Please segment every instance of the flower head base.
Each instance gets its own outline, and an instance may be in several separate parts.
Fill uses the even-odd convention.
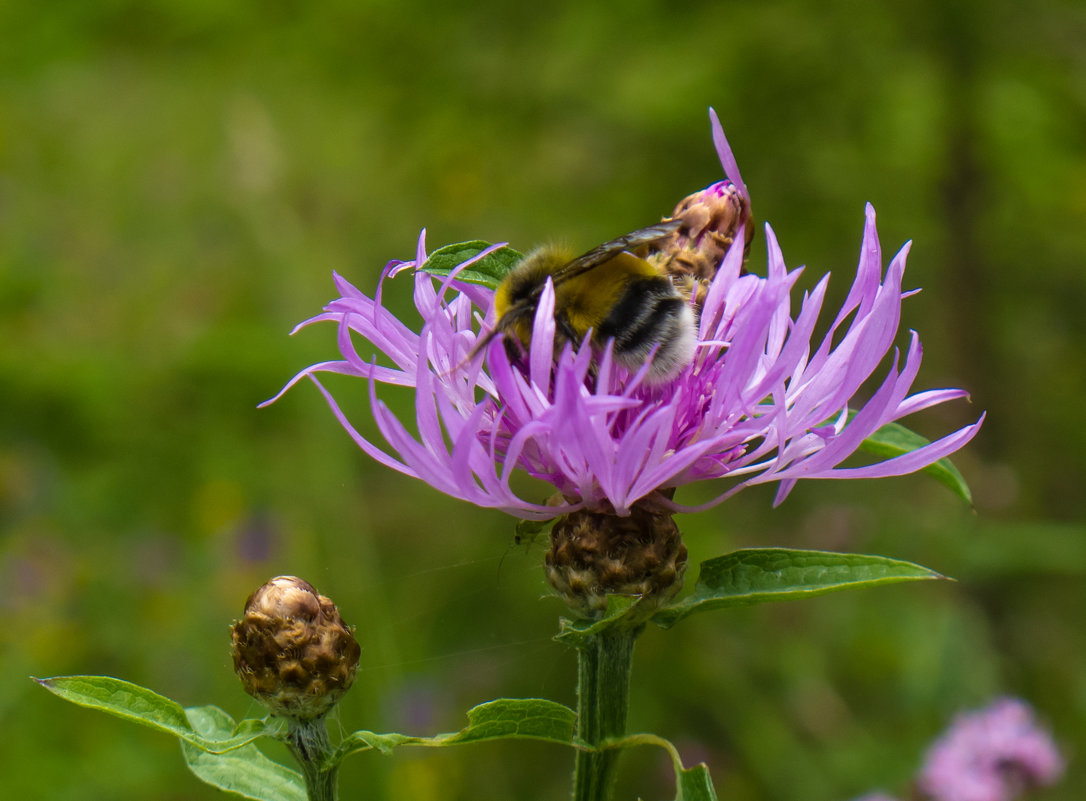
[[[246,691],[266,706],[272,714],[297,721],[315,720],[329,712],[354,682],[360,650],[351,630],[342,620],[334,603],[307,582],[291,576],[279,576],[262,585],[247,600],[243,619],[235,623],[232,632],[234,667]]]
[[[687,560],[687,550],[670,512],[660,509],[651,499],[634,505],[629,516],[622,517],[583,509],[561,516],[551,531],[551,545],[545,557],[547,577],[560,598],[582,618],[594,618],[606,611],[608,594],[639,597],[646,609],[659,607],[676,595],[681,588]]]
[[[327,320],[338,325],[341,360],[318,363],[300,372],[286,387],[308,376],[320,387],[335,415],[362,449],[384,465],[424,481],[449,495],[525,518],[544,519],[580,509],[627,516],[641,498],[697,481],[723,479],[731,483],[704,507],[720,502],[745,487],[777,481],[779,504],[799,479],[880,477],[913,473],[958,449],[975,435],[981,421],[909,453],[864,467],[838,467],[875,430],[904,416],[967,394],[955,388],[909,394],[921,362],[920,340],[913,332],[903,358],[893,349],[900,319],[906,245],[884,272],[873,208],[868,206],[858,269],[849,294],[821,341],[811,341],[827,290],[827,275],[793,309],[792,290],[802,270],[788,270],[772,230],[766,225],[768,265],[764,276],[745,273],[743,247],[730,247],[703,288],[695,356],[668,384],[646,383],[647,363],[635,373],[616,365],[609,349],[576,348],[556,336],[554,287],[547,283],[539,300],[526,352],[514,359],[499,338],[474,355],[480,314],[484,331],[494,326],[493,291],[456,277],[503,246],[486,248],[441,280],[418,269],[428,261],[423,233],[413,261],[389,263],[372,298],[336,275],[340,296],[306,324]],[[323,371],[368,379],[372,415],[391,452],[382,449],[358,432],[316,376]],[[705,216],[727,232],[749,209],[748,194],[714,113],[713,136],[729,181],[705,191],[721,203]],[[395,317],[382,302],[385,280],[411,269],[421,327],[415,331]],[[416,433],[412,434],[378,397],[379,383],[413,388]],[[556,487],[565,503],[551,507],[521,496],[510,483],[518,471]],[[861,387],[884,362],[890,362],[879,386],[865,404],[851,407]],[[701,242],[724,242],[694,235],[682,248],[700,254]],[[352,335],[359,335],[374,347],[361,350]],[[378,365],[373,349],[387,360]]]
[[[950,728],[932,747],[928,754],[918,780],[919,789],[935,801],[1011,801],[1027,789],[1052,784],[1063,774],[1063,761],[1050,735],[1039,726],[1030,707],[1018,699],[1004,698],[979,711],[959,716]]]

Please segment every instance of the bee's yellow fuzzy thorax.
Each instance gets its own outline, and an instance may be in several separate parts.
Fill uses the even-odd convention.
[[[631,278],[655,276],[659,274],[651,264],[624,251],[588,271],[562,281],[562,270],[571,260],[567,249],[547,245],[530,254],[506,276],[495,292],[495,313],[499,320],[517,301],[519,296],[530,288],[543,286],[548,276],[555,280],[556,308],[560,310],[569,326],[580,338],[590,330],[599,327]],[[531,320],[518,320],[513,329],[518,338],[526,343],[530,340]]]

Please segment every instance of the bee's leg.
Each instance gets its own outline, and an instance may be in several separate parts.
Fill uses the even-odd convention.
[[[582,337],[576,331],[570,323],[566,314],[559,310],[555,315],[556,333],[556,349],[566,342],[571,342],[575,349],[579,347]]]
[[[584,339],[583,335],[579,334],[569,322],[565,314],[559,311],[556,315],[556,352],[559,345],[564,346],[564,342],[571,342],[575,349],[579,348]],[[598,374],[597,352],[587,368],[586,381],[589,391],[595,391]],[[593,336],[592,348],[598,345]]]
[[[527,349],[517,336],[505,336],[503,339],[504,346],[511,363],[515,364],[522,363],[527,357]]]

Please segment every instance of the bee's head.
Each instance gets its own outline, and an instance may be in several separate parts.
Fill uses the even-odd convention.
[[[522,302],[503,309],[498,296],[495,303],[498,317],[494,327],[482,334],[477,340],[468,356],[469,360],[473,358],[486,349],[493,340],[501,335],[511,335],[506,337],[507,347],[516,347],[521,343],[526,345],[529,341],[534,317],[535,303],[528,303]],[[510,350],[510,356],[515,355]]]

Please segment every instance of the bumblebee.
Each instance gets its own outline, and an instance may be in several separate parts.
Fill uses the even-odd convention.
[[[474,356],[500,334],[511,334],[523,345],[528,345],[539,300],[548,278],[554,282],[556,345],[567,342],[579,347],[591,330],[591,346],[601,350],[612,339],[614,361],[634,372],[651,359],[645,380],[658,384],[675,377],[693,358],[696,335],[694,314],[689,299],[683,296],[669,277],[632,252],[675,234],[681,223],[669,219],[609,241],[574,259],[568,250],[548,244],[532,252],[510,270],[496,290],[494,303],[497,320],[495,327],[480,338],[472,352]]]

